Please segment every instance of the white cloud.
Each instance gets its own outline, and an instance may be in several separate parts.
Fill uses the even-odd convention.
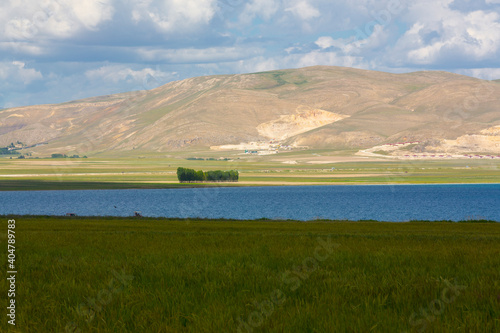
[[[15,41],[30,40],[37,38],[67,38],[72,36],[84,29],[91,30],[96,30],[100,24],[111,19],[114,13],[113,0],[81,0],[77,1],[67,0],[20,0],[16,1],[8,1],[0,4],[0,30],[4,38]]]
[[[0,42],[0,48],[1,50],[18,52],[31,55],[37,56],[46,53],[46,51],[43,47],[36,45],[32,43],[22,42]]]
[[[325,49],[329,48],[333,46],[337,46],[338,44],[337,40],[336,40],[329,36],[322,36],[324,37],[319,37],[315,42],[315,44],[319,46],[321,49]]]
[[[270,20],[277,12],[280,6],[280,0],[253,0],[246,4],[242,12],[239,17],[241,23],[246,24],[250,24],[255,17],[260,17],[266,20]]]
[[[459,74],[461,74],[478,78],[486,80],[496,80],[500,79],[500,68],[476,68],[472,69],[462,69],[455,71]]]
[[[362,58],[348,55],[343,55],[336,52],[325,52],[313,51],[306,54],[302,55],[296,60],[296,65],[293,67],[303,67],[321,65],[334,66],[355,67],[359,68],[364,67]]]
[[[159,70],[161,69],[144,68],[140,70],[135,70],[124,65],[109,65],[107,66],[103,66],[97,69],[89,70],[85,72],[86,78],[93,82],[105,81],[106,82],[115,84],[119,83],[137,86],[139,90],[151,89],[163,84],[175,78],[176,78],[177,72],[166,72]]]
[[[334,39],[329,36],[322,36],[315,41],[315,44],[323,50],[329,49],[331,47],[339,48],[343,55],[349,56],[356,55],[367,55],[372,50],[385,45],[387,42],[388,34],[383,25],[375,25],[373,28],[373,33],[369,36],[363,39],[359,36],[355,36],[348,38],[344,38]]]
[[[500,68],[500,0],[471,1],[467,0],[260,0],[0,0],[0,89],[6,104],[15,99],[16,103],[61,101],[95,95],[122,92],[141,87],[150,80],[161,82],[201,75],[250,72],[315,65],[336,65],[397,72],[403,72],[427,69],[443,69],[483,78],[500,79],[496,66]],[[143,63],[161,63],[162,70]],[[24,63],[13,63],[11,59],[23,59]]]
[[[467,61],[478,61],[498,58],[500,47],[500,17],[498,13],[479,10],[465,14],[459,11],[449,8],[452,0],[441,0],[443,1],[415,3],[410,9],[409,18],[412,23],[411,27],[400,39],[395,48],[395,55],[400,58],[405,58],[407,62],[419,65],[433,65],[441,63],[447,63],[459,59],[467,59]]]
[[[304,0],[303,0],[296,3],[290,7],[286,8],[285,11],[288,11],[292,13],[296,16],[303,20],[308,20],[319,17],[320,13],[318,9],[312,6],[308,1]]]
[[[160,61],[172,63],[198,63],[234,61],[243,58],[247,58],[262,53],[263,50],[251,47],[247,48],[233,46],[235,47],[214,47],[202,49],[188,48],[190,49],[148,49],[142,48],[137,50],[138,55],[145,61]]]
[[[71,1],[71,7],[73,11],[74,15],[83,26],[87,29],[92,30],[96,30],[99,25],[103,22],[112,19],[114,13],[114,9],[112,5],[112,0],[80,0],[76,1]]]
[[[363,68],[369,68],[369,64],[364,61],[362,57],[352,56],[330,51],[324,52],[318,50],[314,50],[306,53],[289,54],[285,56],[277,56],[271,57],[259,56],[234,62],[218,63],[208,65],[212,73],[222,71],[236,73],[249,73],[273,70],[278,69],[297,68],[320,65],[335,66],[341,66]]]
[[[18,61],[14,61],[12,62],[8,62],[0,63],[0,79],[7,81],[7,83],[13,83],[11,84],[22,83],[23,85],[27,85],[36,80],[39,80],[43,78],[43,75],[38,71],[32,68],[26,68],[26,63]]]
[[[153,22],[157,29],[164,33],[194,31],[203,26],[208,25],[214,16],[216,9],[216,0],[143,0],[137,2],[132,9],[132,19],[136,24],[142,21],[149,21]]]
[[[268,71],[280,68],[280,63],[282,66],[282,62],[280,62],[280,59],[267,58],[261,56],[245,60],[241,60],[235,63],[231,64],[231,70],[240,73],[250,73]]]

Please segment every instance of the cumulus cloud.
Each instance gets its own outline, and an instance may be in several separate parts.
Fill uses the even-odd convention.
[[[193,31],[202,26],[207,26],[216,13],[216,0],[143,0],[135,3],[132,12],[132,18],[135,23],[139,23],[142,21],[149,21],[153,23],[159,31],[166,33],[170,33],[182,31]]]
[[[140,90],[152,89],[171,80],[176,78],[177,72],[166,72],[159,69],[145,68],[139,70],[135,70],[125,65],[107,65],[99,68],[86,71],[85,74],[86,78],[92,82],[97,81],[103,81],[115,84],[120,83],[124,83],[129,85],[140,86]]]
[[[348,38],[341,38],[335,39],[329,36],[323,36],[318,38],[314,43],[316,45],[322,50],[326,50],[332,48],[339,50],[344,56],[365,55],[369,55],[372,51],[377,49],[382,46],[386,45],[388,37],[388,31],[381,25],[375,25],[373,28],[373,32],[369,37],[356,35]]]
[[[406,68],[427,66],[431,68],[448,67],[462,68],[482,61],[491,62],[498,62],[500,54],[500,14],[490,10],[473,10],[465,13],[453,8],[453,0],[428,1],[424,0],[412,4],[404,11],[399,9],[395,12],[383,8],[378,11],[372,11],[371,15],[373,19],[362,26],[355,28],[351,37],[335,38],[328,36],[321,36],[313,43],[321,50],[317,52],[330,52],[336,50],[344,55],[364,58],[364,63],[370,63],[372,69],[382,68],[396,71],[400,68]],[[397,25],[397,21],[404,21],[408,27],[405,32],[398,34],[394,32],[402,27]]]
[[[0,4],[0,30],[4,39],[17,41],[22,40],[31,40],[37,38],[68,38],[83,30],[96,30],[100,24],[111,19],[114,13],[113,0],[81,0],[77,1],[65,0],[20,0],[18,1],[8,1]]]
[[[296,67],[303,67],[319,65],[337,66],[350,67],[355,67],[360,68],[364,67],[362,64],[362,58],[348,55],[343,55],[336,52],[323,52],[313,51],[306,54],[302,55],[298,58],[296,63]]]
[[[320,13],[318,9],[311,5],[308,1],[304,0],[302,0],[295,3],[291,6],[284,10],[290,12],[302,20],[308,20],[319,17]]]
[[[457,73],[465,75],[483,79],[486,80],[499,80],[500,78],[500,68],[475,68],[471,69],[462,69],[457,71]]]
[[[97,29],[102,22],[107,21],[111,19],[114,13],[114,9],[112,5],[112,0],[79,0],[77,1],[72,1],[71,6],[73,13],[75,17],[86,29],[93,30]]]
[[[203,65],[201,68],[207,69],[212,73],[224,72],[237,73],[248,73],[274,70],[278,68],[297,68],[320,65],[335,66],[341,66],[363,68],[369,68],[369,64],[364,61],[362,57],[342,54],[341,52],[330,51],[324,52],[320,50],[314,50],[308,52],[283,55],[279,55],[268,57],[262,55],[238,61]]]
[[[500,54],[500,0],[473,1],[469,0],[362,0],[342,1],[320,0],[24,0],[6,0],[0,2],[0,80],[0,89],[7,104],[16,95],[16,101],[27,102],[30,89],[32,101],[69,100],[73,98],[143,89],[145,82],[165,83],[171,80],[203,75],[249,72],[317,65],[336,65],[397,72],[431,69],[447,70],[483,78],[499,79]]]
[[[43,75],[38,71],[32,68],[26,68],[26,63],[18,61],[14,61],[9,63],[0,63],[0,79],[8,81],[8,83],[22,83],[23,85],[27,85],[36,80],[39,80],[43,78]]]
[[[241,23],[246,24],[251,23],[254,18],[259,17],[267,21],[271,19],[277,12],[280,6],[280,0],[252,0],[246,4],[242,12],[239,17]]]
[[[416,3],[412,6],[409,13],[412,24],[410,28],[399,40],[395,48],[397,54],[406,58],[406,62],[418,65],[436,65],[458,61],[465,62],[479,61],[498,58],[500,47],[500,15],[496,12],[479,10],[470,12],[465,14],[459,11],[450,8],[451,0],[441,0],[443,1]]]
[[[333,46],[339,46],[340,44],[338,41],[329,36],[322,36],[324,37],[319,37],[315,42],[315,44],[319,46],[321,49],[325,49],[329,48]]]

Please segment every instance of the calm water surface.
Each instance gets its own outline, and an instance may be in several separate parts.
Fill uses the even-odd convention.
[[[259,218],[309,220],[318,218],[358,220],[369,219],[384,221],[485,219],[500,221],[500,184],[475,185],[439,185],[311,186],[214,188],[194,189],[122,190],[27,191],[0,192],[0,214],[63,215],[70,213],[87,216],[130,216],[135,211],[141,211],[144,216],[161,217],[190,217],[244,219],[255,219]]]

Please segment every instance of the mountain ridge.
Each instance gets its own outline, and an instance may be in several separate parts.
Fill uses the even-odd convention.
[[[219,75],[192,78],[171,82],[151,90],[92,97],[64,103],[29,106],[0,110],[0,147],[19,141],[28,145],[45,144],[32,149],[36,153],[62,152],[69,154],[90,154],[108,151],[136,151],[159,152],[217,148],[223,146],[254,142],[278,141],[282,145],[297,147],[344,149],[370,148],[385,143],[404,141],[443,142],[467,135],[479,135],[481,131],[500,125],[500,84],[447,72],[427,71],[398,74],[340,67],[314,66],[302,68],[243,74]]]

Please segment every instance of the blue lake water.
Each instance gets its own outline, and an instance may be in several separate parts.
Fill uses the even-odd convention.
[[[73,213],[83,216],[130,216],[136,211],[141,211],[144,216],[159,217],[190,217],[240,219],[256,219],[260,218],[310,220],[317,218],[359,220],[370,219],[383,221],[436,220],[451,220],[484,219],[500,221],[500,184],[475,184],[473,185],[436,185],[312,186],[260,187],[229,187],[177,189],[124,190],[15,191],[11,192],[0,192],[0,215],[16,214],[43,215],[63,215]]]

